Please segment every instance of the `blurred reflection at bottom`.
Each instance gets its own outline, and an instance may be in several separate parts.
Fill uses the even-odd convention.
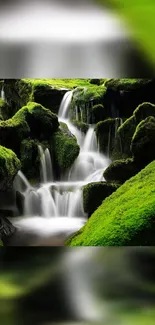
[[[139,247],[123,248],[115,247],[107,248],[93,247],[70,248],[32,248],[1,250],[0,293],[0,316],[1,324],[5,325],[28,324],[38,325],[63,324],[95,324],[118,325],[141,324],[153,325],[155,314],[155,281],[154,277],[155,265],[155,248]]]

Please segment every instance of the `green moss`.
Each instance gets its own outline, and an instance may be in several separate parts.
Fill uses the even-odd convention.
[[[74,91],[73,96],[73,100],[77,105],[81,105],[81,104],[90,102],[91,101],[98,101],[98,102],[102,101],[104,96],[106,93],[106,86],[105,88],[102,84],[101,86],[91,85],[92,86],[83,87],[79,87]]]
[[[113,182],[122,183],[124,182],[136,174],[139,170],[132,157],[127,159],[117,160],[111,163],[106,170],[105,170],[103,175],[106,180],[106,181]]]
[[[96,123],[100,121],[103,121],[106,117],[106,112],[103,105],[101,104],[96,104],[98,105],[94,105],[92,108],[92,110],[93,122]]]
[[[132,138],[136,128],[137,123],[136,122],[135,116],[133,115],[128,119],[118,128],[116,136],[118,145],[118,150],[120,150],[120,153],[123,159],[124,158],[131,157],[132,155],[130,148]]]
[[[89,86],[90,84],[90,79],[22,79],[25,83],[30,84],[36,86],[40,86],[45,85],[45,86],[49,85],[55,87],[56,89],[65,88],[72,89],[79,86]]]
[[[83,228],[67,241],[67,245],[74,246],[112,246],[135,245],[142,245],[146,246],[155,244],[155,224],[154,220],[155,208],[155,162],[152,162],[144,169],[125,183],[110,196],[104,200],[103,204],[95,211]]]
[[[8,188],[12,185],[12,182],[19,169],[21,168],[21,165],[19,160],[13,151],[4,147],[0,146],[0,190],[4,190]]]
[[[75,120],[72,120],[72,124],[78,128],[81,132],[86,133],[87,132],[89,127],[88,124]]]
[[[95,130],[99,145],[101,151],[105,154],[111,157],[112,157],[112,152],[114,148],[115,132],[115,119],[110,118],[106,120],[98,122],[95,127]]]
[[[143,166],[144,166],[150,162],[155,159],[155,153],[154,149],[155,143],[155,118],[151,116],[152,117],[148,117],[144,120],[139,123],[133,136],[131,144],[131,150],[134,156],[134,158],[138,165]]]
[[[31,102],[26,105],[18,111],[12,118],[6,121],[0,121],[0,144],[12,149],[18,154],[19,152],[20,144],[23,139],[30,136],[38,139],[42,141],[50,138],[53,132],[55,132],[59,125],[58,121],[57,116],[49,111],[39,104]]]
[[[7,102],[9,106],[9,118],[13,116],[19,109],[28,103],[28,102],[33,100],[33,88],[31,84],[29,83],[24,82],[22,79],[5,79],[4,82],[4,89]]]
[[[22,168],[21,169],[28,179],[39,179],[40,171],[40,160],[38,150],[39,141],[35,139],[28,138],[28,139],[23,140],[21,143],[20,152],[20,156]]]
[[[103,200],[114,192],[118,187],[117,185],[113,184],[109,184],[105,182],[93,182],[95,183],[90,183],[84,186],[83,189],[83,199],[84,211],[89,214],[89,216],[100,206]]]
[[[155,116],[155,105],[148,102],[143,102],[145,103],[140,104],[136,109],[133,114],[135,117],[138,124],[140,121],[145,119],[146,117],[151,116]]]
[[[67,169],[71,166],[77,157],[80,149],[77,143],[75,136],[72,136],[69,130],[65,130],[59,129],[53,136],[53,144],[54,154],[57,166],[62,170]]]
[[[0,247],[4,246],[3,245],[3,243],[0,238]]]
[[[8,119],[9,115],[9,109],[7,104],[6,101],[0,98],[0,120],[4,120]]]
[[[105,82],[105,87],[106,87],[115,91],[126,90],[124,91],[129,91],[133,90],[138,89],[143,86],[150,83],[152,81],[149,79],[130,79],[124,78],[126,79],[120,78],[122,79],[110,79]]]

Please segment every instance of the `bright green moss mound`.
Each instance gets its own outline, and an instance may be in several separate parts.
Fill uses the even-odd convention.
[[[67,169],[71,166],[77,157],[79,153],[80,149],[75,136],[73,136],[67,128],[65,128],[58,130],[53,136],[53,146],[54,154],[57,166],[62,170]]]
[[[74,102],[78,105],[89,102],[90,101],[98,101],[102,100],[104,96],[106,93],[106,86],[105,88],[102,84],[101,86],[94,85],[93,84],[86,87],[78,87],[75,91],[73,95],[73,102]]]
[[[80,86],[90,86],[90,82],[89,79],[22,79],[25,83],[32,84],[34,86],[51,85],[58,89],[63,88],[73,89],[74,88]]]
[[[109,165],[106,170],[105,170],[103,175],[106,180],[106,181],[113,182],[123,183],[124,182],[133,176],[139,171],[133,159],[134,158],[127,158],[129,159],[116,160]]]
[[[67,241],[67,245],[74,246],[112,246],[135,245],[155,245],[155,224],[154,220],[155,212],[155,160],[144,169],[125,183],[115,192],[110,196],[104,200],[103,204],[98,208],[90,218],[87,223],[83,228]]]
[[[114,192],[118,187],[117,185],[113,184],[109,184],[105,182],[94,182],[88,184],[83,187],[83,201],[84,211],[90,215],[100,206],[103,200]]]
[[[4,147],[0,146],[0,190],[4,190],[8,188],[12,185],[12,182],[19,169],[21,168],[21,165],[19,160],[13,151]]]

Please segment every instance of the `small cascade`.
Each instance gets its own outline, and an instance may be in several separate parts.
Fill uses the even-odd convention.
[[[1,92],[1,96],[0,96],[4,101],[5,99],[5,94],[3,86],[2,87]]]
[[[71,103],[73,92],[74,91],[68,91],[64,96],[60,105],[60,106],[59,110],[58,115],[60,119],[64,119],[68,118],[69,108]]]
[[[41,165],[40,170],[40,177],[42,182],[45,183],[48,181],[52,181],[53,179],[53,172],[52,167],[51,156],[48,148],[45,149],[45,152],[40,144],[39,146],[38,144],[38,148],[40,156],[40,161]]]
[[[107,156],[110,157],[110,152],[111,138],[111,128],[112,130],[111,124],[109,128],[108,139],[108,143],[107,152]]]

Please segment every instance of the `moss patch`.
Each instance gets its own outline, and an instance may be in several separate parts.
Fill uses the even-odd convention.
[[[53,132],[55,132],[59,125],[58,121],[57,116],[49,111],[39,104],[31,102],[26,105],[18,111],[12,118],[6,121],[0,121],[0,144],[12,149],[19,155],[21,141],[29,136],[36,139],[36,138],[42,141],[50,138]]]
[[[132,157],[127,159],[117,160],[111,163],[106,170],[105,170],[103,175],[106,180],[106,181],[111,182],[123,183],[124,182],[136,174],[139,170]]]
[[[126,90],[124,91],[129,91],[141,88],[141,87],[146,85],[153,81],[150,79],[130,79],[124,78],[126,79],[120,78],[122,79],[110,79],[105,82],[105,87],[106,87],[115,91]]]
[[[110,196],[104,200],[103,204],[98,208],[90,218],[87,223],[83,228],[67,241],[67,245],[74,246],[109,246],[138,245],[142,245],[146,246],[155,244],[155,221],[154,217],[155,213],[155,162],[152,162],[144,169],[125,183],[115,192]]]
[[[132,139],[131,145],[131,149],[135,160],[139,166],[143,166],[143,167],[153,160],[155,159],[155,153],[154,149],[155,143],[155,118],[151,116],[152,117],[147,117],[145,120],[141,121],[137,127]]]
[[[95,183],[90,183],[84,186],[83,189],[83,199],[84,211],[90,216],[101,204],[103,200],[114,192],[118,187],[117,185],[113,184],[109,184],[105,182],[93,182]]]
[[[0,98],[0,120],[5,120],[9,118],[9,109],[7,104],[6,101]]]
[[[14,178],[18,171],[21,167],[20,161],[19,160],[13,151],[4,147],[0,146],[0,190],[5,190],[10,188],[12,184]]]
[[[75,120],[72,120],[73,125],[77,127],[81,132],[86,133],[87,132],[89,127],[88,124]]]
[[[52,145],[57,166],[62,170],[67,169],[71,166],[77,157],[79,153],[80,149],[77,143],[76,137],[72,135],[68,129],[64,129],[60,128],[53,136]]]

